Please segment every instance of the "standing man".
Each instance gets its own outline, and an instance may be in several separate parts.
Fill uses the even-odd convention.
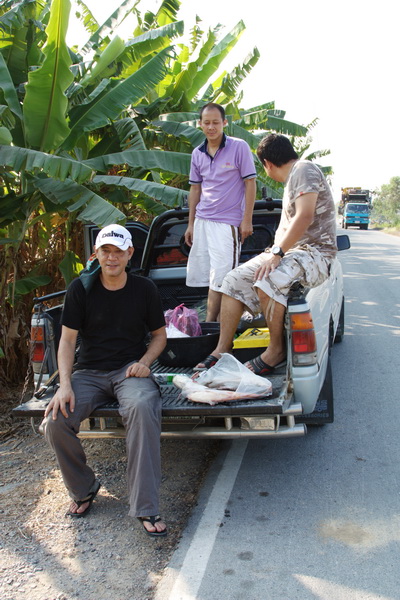
[[[275,236],[274,245],[229,273],[225,278],[222,287],[221,325],[219,343],[210,356],[196,366],[200,368],[207,368],[217,361],[223,352],[230,352],[234,335],[244,309],[256,314],[262,310],[269,328],[270,344],[260,356],[247,362],[246,366],[258,375],[269,375],[286,360],[286,351],[284,332],[284,317],[290,288],[296,281],[305,287],[316,287],[328,278],[330,265],[337,252],[335,206],[329,186],[321,170],[312,161],[298,160],[298,156],[288,138],[282,135],[270,134],[261,141],[257,150],[257,154],[268,176],[277,181],[285,184],[281,220]]]
[[[85,289],[80,278],[74,279],[67,290],[61,322],[62,330],[58,353],[60,387],[46,409],[43,427],[46,440],[55,452],[65,485],[72,499],[67,515],[74,518],[86,516],[100,487],[93,471],[87,464],[82,446],[77,436],[81,422],[112,397],[118,400],[120,413],[125,428],[128,459],[127,476],[131,516],[139,518],[146,532],[152,536],[165,536],[168,530],[159,515],[159,488],[161,477],[160,455],[161,399],[158,387],[150,377],[150,366],[166,346],[165,322],[160,298],[154,283],[150,280],[127,272],[128,263],[134,251],[131,234],[125,227],[114,224],[101,229],[96,239],[95,253],[100,265],[99,274],[89,290]],[[80,336],[80,350],[77,364],[73,373],[74,358],[78,332]],[[145,340],[149,331],[152,339],[146,348]]]
[[[256,172],[252,153],[247,143],[243,140],[226,136],[222,128],[227,124],[224,108],[216,103],[209,103],[200,110],[200,125],[206,137],[205,142],[193,150],[189,182],[191,186],[189,196],[189,221],[184,240],[191,248],[188,260],[186,285],[190,287],[209,287],[206,321],[216,321],[219,315],[221,302],[221,287],[224,276],[239,264],[241,245],[245,239],[253,233],[252,218],[256,192]]]

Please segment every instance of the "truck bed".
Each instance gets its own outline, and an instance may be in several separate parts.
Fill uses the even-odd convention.
[[[213,405],[192,402],[182,397],[178,388],[171,383],[160,383],[162,399],[162,437],[225,437],[232,438],[241,436],[252,437],[278,437],[297,436],[306,434],[305,423],[321,424],[329,421],[327,406],[322,393],[313,414],[303,416],[301,404],[292,403],[292,393],[288,390],[285,367],[279,372],[268,378],[273,386],[272,395],[260,399],[220,403]],[[92,413],[91,417],[82,423],[80,438],[98,437],[111,438],[124,437],[124,431],[118,412],[118,403],[111,399],[109,404],[103,406]],[[41,398],[34,397],[14,408],[13,412],[16,417],[31,417],[32,425],[36,431],[47,405],[56,390],[51,386]],[[156,361],[151,369],[154,374],[183,374],[191,376],[193,369],[174,368],[162,366]]]

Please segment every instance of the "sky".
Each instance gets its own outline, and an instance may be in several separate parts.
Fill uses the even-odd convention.
[[[317,118],[319,123],[312,131],[312,150],[330,149],[332,154],[318,161],[323,165],[332,165],[334,173],[331,180],[336,202],[339,200],[341,187],[360,187],[373,190],[389,183],[391,178],[400,175],[400,86],[399,81],[400,47],[398,29],[400,21],[400,3],[395,0],[336,0],[330,3],[319,0],[245,0],[182,0],[179,16],[185,23],[185,29],[189,30],[194,25],[196,14],[200,17],[204,28],[215,27],[218,23],[224,26],[221,36],[227,33],[242,19],[247,27],[237,45],[221,65],[221,70],[229,70],[242,62],[255,45],[262,54],[253,71],[244,81],[242,107],[247,108],[275,100],[275,107],[286,111],[286,119],[306,126]],[[123,0],[86,0],[86,4],[101,24]],[[140,11],[155,10],[160,4],[160,0],[141,0],[138,6]],[[117,33],[127,39],[134,26],[127,24]]]

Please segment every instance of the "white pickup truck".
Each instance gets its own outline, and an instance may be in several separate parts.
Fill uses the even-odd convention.
[[[179,373],[192,374],[192,367],[177,365],[173,367],[155,362],[152,371],[161,382],[162,398],[162,437],[211,438],[262,437],[276,438],[305,435],[307,424],[320,424],[333,422],[333,391],[330,354],[334,343],[342,340],[344,329],[344,302],[342,269],[339,261],[335,259],[332,264],[329,279],[316,288],[307,290],[297,286],[291,292],[285,322],[288,354],[286,367],[269,378],[273,387],[272,395],[261,399],[240,401],[211,405],[194,403],[182,398],[178,389],[163,374]],[[183,303],[188,307],[198,307],[207,297],[207,288],[189,288],[185,286],[186,262],[189,249],[184,242],[184,233],[187,225],[188,209],[170,210],[155,218],[150,228],[140,223],[128,223],[127,227],[132,231],[135,246],[134,263],[131,268],[143,275],[152,278],[159,287],[165,310]],[[32,366],[35,373],[36,388],[32,399],[14,409],[14,415],[30,417],[35,427],[57,386],[57,350],[60,333],[61,297],[64,291],[36,299],[32,321]],[[272,245],[275,231],[279,223],[281,211],[281,200],[264,199],[256,202],[253,219],[254,233],[243,245],[241,261],[245,261]],[[110,399],[110,403],[95,412],[81,427],[80,437],[123,437],[124,431],[119,419],[117,403]],[[89,255],[99,228],[87,225],[85,235],[86,259]],[[338,236],[338,250],[350,248],[348,235]],[[245,321],[239,331],[262,324]]]

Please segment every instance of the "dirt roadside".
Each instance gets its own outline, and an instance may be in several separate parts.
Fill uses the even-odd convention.
[[[146,536],[138,522],[127,515],[128,510],[125,473],[126,459],[124,440],[84,440],[88,461],[94,468],[102,486],[90,514],[85,519],[73,520],[64,516],[69,501],[54,458],[41,435],[35,434],[26,421],[14,419],[9,412],[18,402],[18,390],[0,392],[0,597],[4,600],[151,600],[155,586],[159,580],[179,540],[192,508],[196,504],[197,493],[211,462],[220,448],[216,441],[162,440],[163,479],[161,489],[161,511],[168,524],[169,534],[166,538],[154,539]]]

